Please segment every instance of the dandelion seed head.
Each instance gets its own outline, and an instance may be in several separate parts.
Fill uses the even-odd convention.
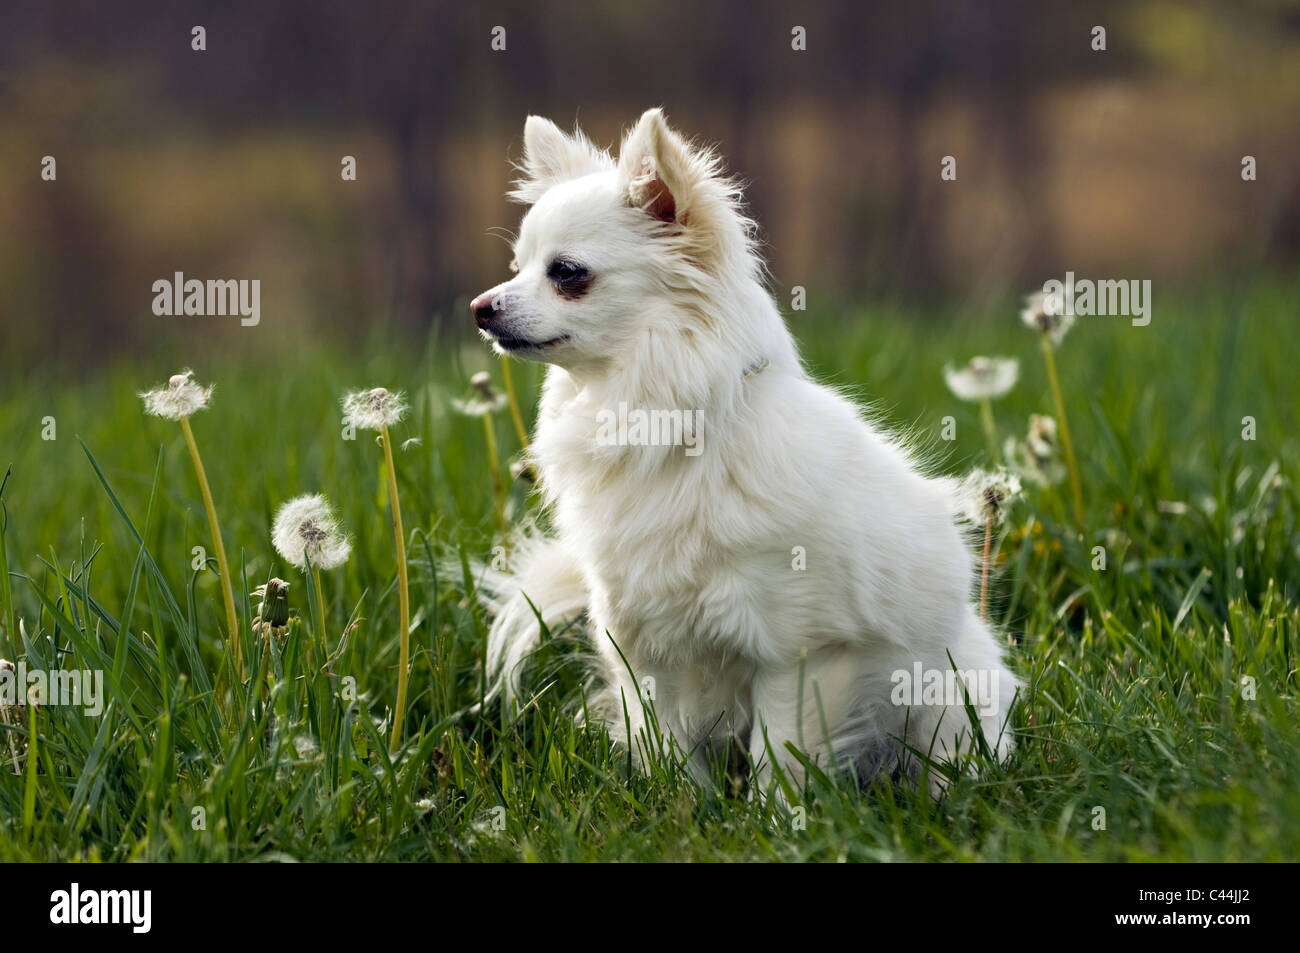
[[[381,386],[367,390],[356,391],[346,395],[341,401],[344,421],[359,428],[380,431],[401,421],[409,408],[402,392],[391,392]]]
[[[1026,445],[1030,453],[1041,463],[1054,459],[1059,452],[1060,447],[1057,436],[1057,423],[1053,417],[1033,413],[1030,417]]]
[[[337,567],[349,558],[351,543],[341,532],[325,497],[311,494],[297,497],[285,503],[278,512],[273,523],[272,538],[275,549],[283,559],[300,570],[306,570],[309,563],[312,568],[325,570]]]
[[[1011,390],[1018,380],[1019,361],[1014,358],[976,356],[966,366],[959,368],[946,366],[943,373],[948,387],[955,396],[962,400],[972,401],[999,398]]]
[[[962,483],[963,511],[967,520],[982,526],[992,520],[995,525],[1000,524],[1005,517],[1006,509],[1009,502],[1021,492],[1021,481],[1016,475],[1005,469],[1000,468],[991,471],[975,470]]]
[[[1004,448],[1005,457],[1013,470],[1027,479],[1040,485],[1049,486],[1059,482],[1067,475],[1061,459],[1061,450],[1057,434],[1057,423],[1052,416],[1033,414],[1029,419],[1027,436],[1022,440],[1009,439]]]
[[[193,380],[193,370],[186,369],[170,377],[166,386],[140,393],[148,414],[172,420],[180,420],[188,417],[208,406],[213,390],[213,385],[203,387]]]
[[[452,406],[457,412],[467,416],[484,416],[498,411],[505,407],[508,398],[503,394],[497,393],[492,386],[491,377],[487,372],[477,372],[471,378],[470,383],[474,393],[468,399],[452,399]]]
[[[1075,319],[1073,315],[1066,313],[1055,298],[1051,299],[1041,290],[1026,297],[1024,306],[1020,314],[1022,322],[1029,327],[1047,335],[1053,347],[1058,346],[1073,325]]]

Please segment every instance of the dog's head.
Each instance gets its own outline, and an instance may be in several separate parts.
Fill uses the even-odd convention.
[[[514,246],[513,278],[477,296],[470,305],[480,333],[501,353],[573,369],[602,366],[650,334],[688,335],[713,329],[717,319],[706,302],[726,289],[728,281],[747,276],[758,266],[749,249],[750,224],[739,211],[737,187],[721,177],[714,154],[691,146],[668,126],[659,108],[647,111],[624,141],[617,161],[591,144],[580,132],[568,136],[547,119],[530,115],[524,129],[524,159],[512,198],[529,205]]]

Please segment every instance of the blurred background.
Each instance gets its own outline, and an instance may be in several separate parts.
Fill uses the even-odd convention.
[[[43,365],[78,374],[118,353],[147,354],[182,336],[188,347],[239,355],[308,335],[353,347],[379,327],[401,340],[426,341],[431,325],[469,337],[465,301],[503,278],[509,255],[503,239],[522,214],[504,198],[526,114],[536,111],[612,147],[645,107],[662,104],[679,130],[719,145],[732,172],[745,180],[783,309],[791,285],[806,287],[812,313],[865,299],[960,318],[1073,270],[1081,276],[1152,279],[1159,295],[1204,279],[1295,272],[1300,244],[1300,0],[1213,3],[912,0],[908,3],[620,2],[117,3],[5,1],[0,42],[0,301],[5,369]],[[188,277],[260,279],[262,325],[243,329],[237,319],[155,317],[151,284],[179,270]],[[957,158],[957,181],[940,181],[943,156]],[[1241,180],[1244,155],[1257,158],[1258,181]],[[356,182],[340,178],[342,156],[356,157]],[[57,180],[41,180],[42,157],[56,157]],[[805,27],[807,51],[791,50],[793,27]],[[1106,27],[1106,51],[1092,50],[1094,25]],[[205,27],[206,51],[191,49],[193,26]],[[492,49],[493,27],[505,27],[505,50]]]

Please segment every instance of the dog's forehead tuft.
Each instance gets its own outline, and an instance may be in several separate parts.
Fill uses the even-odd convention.
[[[612,172],[601,172],[555,185],[544,193],[524,216],[515,247],[516,259],[521,262],[530,260],[536,252],[544,253],[549,249],[572,240],[611,241],[617,237],[612,231],[619,228],[626,203],[622,201],[616,175]]]

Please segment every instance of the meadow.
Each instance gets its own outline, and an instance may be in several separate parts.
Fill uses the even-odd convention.
[[[106,706],[97,718],[69,706],[10,707],[0,728],[0,860],[1177,860],[1293,860],[1300,851],[1300,705],[1296,700],[1300,593],[1300,377],[1294,370],[1300,284],[1264,278],[1250,283],[1216,281],[1156,298],[1149,327],[1131,327],[1125,318],[1081,318],[1055,352],[1081,474],[1085,521],[1076,528],[1066,483],[1025,486],[995,538],[990,612],[1024,681],[1011,760],[957,776],[940,799],[882,778],[864,789],[815,769],[789,812],[747,797],[736,766],[718,766],[717,790],[701,787],[670,762],[641,775],[601,730],[574,726],[582,695],[576,631],[550,632],[529,680],[539,697],[512,719],[493,706],[477,714],[486,620],[474,597],[473,561],[489,560],[500,542],[483,420],[456,411],[474,371],[502,372],[458,314],[455,330],[411,346],[379,329],[364,347],[261,347],[236,360],[170,344],[72,377],[50,366],[7,375],[0,403],[0,473],[12,466],[3,493],[0,655],[37,667],[104,671]],[[1023,436],[1030,413],[1054,413],[1039,345],[1008,300],[992,307],[919,313],[821,302],[789,319],[813,374],[855,392],[890,424],[911,434],[941,471],[960,475],[987,462],[978,409],[946,391],[942,366],[981,354],[1019,357],[1020,383],[993,406],[1001,436]],[[392,434],[410,570],[411,668],[402,749],[388,753],[398,660],[398,585],[383,452],[366,431],[344,440],[338,399],[346,391],[379,385],[406,392],[412,410]],[[233,685],[223,639],[224,615],[205,510],[180,426],[144,413],[138,394],[186,366],[216,388],[211,406],[193,417],[234,577],[246,679]],[[322,574],[323,606],[305,577],[276,556],[269,535],[276,508],[295,495],[325,493],[353,543],[349,560]],[[255,588],[273,575],[288,580],[291,619],[283,642],[254,633]],[[508,411],[490,415],[511,524],[537,503],[506,470],[519,445]],[[512,364],[526,419],[531,419],[541,370]],[[956,439],[940,437],[950,415]]]

